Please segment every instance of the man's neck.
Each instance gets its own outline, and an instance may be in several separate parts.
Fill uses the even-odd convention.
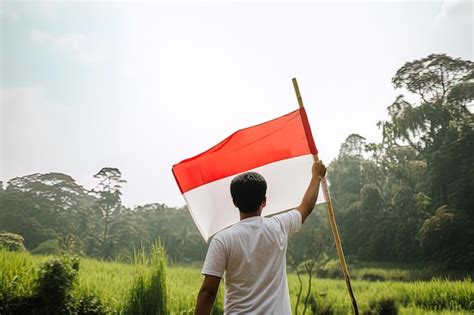
[[[242,220],[252,217],[261,216],[261,210],[258,211],[249,213],[246,213],[240,212],[240,220]]]

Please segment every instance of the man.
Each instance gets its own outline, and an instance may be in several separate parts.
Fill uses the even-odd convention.
[[[198,294],[195,314],[210,314],[219,287],[220,281],[225,271],[225,314],[291,314],[291,310],[286,272],[286,254],[288,238],[299,230],[301,226],[313,209],[318,196],[320,181],[326,174],[326,169],[322,161],[316,161],[312,168],[312,178],[300,205],[296,209],[268,218],[261,217],[262,210],[266,204],[266,182],[262,176],[254,172],[245,173],[235,177],[232,182],[230,188],[233,201],[240,213],[240,221],[232,226],[217,233],[213,238],[209,247],[202,271],[205,277],[201,288]]]

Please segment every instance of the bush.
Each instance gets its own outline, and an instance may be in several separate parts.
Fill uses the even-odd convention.
[[[451,209],[444,205],[436,210],[434,214],[424,221],[418,233],[418,238],[422,249],[426,255],[432,259],[444,262],[446,266],[458,268],[459,266],[468,268],[474,264],[474,247],[470,241],[474,235],[474,222],[467,214],[462,211]]]
[[[321,296],[320,295],[317,299],[315,296],[311,295],[309,299],[309,304],[312,314],[326,315],[330,315],[334,314],[333,308],[331,304],[327,301],[327,299]]]
[[[72,258],[65,256],[61,258],[56,258],[46,262],[40,267],[40,272],[36,289],[36,299],[40,305],[38,305],[40,309],[44,309],[48,313],[53,314],[63,313],[72,307],[72,290],[79,268],[79,262],[77,258]]]
[[[5,294],[0,294],[0,314],[5,315],[26,314],[30,314],[32,309],[36,302],[35,302],[34,298],[30,296],[26,297],[18,296],[12,296],[7,293]]]
[[[82,315],[91,315],[95,314],[99,315],[111,313],[111,309],[104,305],[102,301],[95,295],[91,294],[87,294],[84,296],[80,297],[75,300],[74,310],[77,314]]]
[[[0,294],[0,314],[63,314],[70,313],[73,309],[74,303],[72,291],[79,267],[77,258],[61,257],[63,258],[55,258],[46,262],[41,265],[37,276],[32,283],[34,289],[26,295],[20,295],[14,290],[6,291]]]
[[[65,252],[59,240],[55,239],[53,239],[41,243],[34,249],[30,252],[33,254],[42,255],[60,255],[64,253]]]
[[[2,247],[10,251],[25,251],[26,249],[24,245],[24,239],[21,235],[12,233],[5,232],[1,232],[3,233],[0,233],[0,247]]]
[[[372,271],[368,271],[363,273],[362,273],[360,277],[361,280],[370,281],[384,281],[388,280],[383,272]]]
[[[340,269],[339,261],[336,259],[332,259],[328,261],[323,265],[318,268],[316,272],[318,277],[323,278],[332,278],[332,279],[336,278],[340,278],[342,277],[342,273]]]
[[[370,310],[365,314],[376,315],[394,315],[398,314],[398,305],[393,297],[382,297],[369,303],[369,306]]]
[[[406,271],[398,269],[392,269],[370,268],[365,268],[356,271],[354,275],[357,279],[369,281],[409,281],[410,277],[409,273]]]

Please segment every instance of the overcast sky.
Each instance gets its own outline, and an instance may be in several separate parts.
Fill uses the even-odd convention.
[[[285,3],[183,4],[86,2],[62,3],[25,3],[1,1],[1,43],[0,180],[6,181],[14,177],[39,172],[64,172],[88,188],[95,186],[93,175],[106,166],[119,168],[127,182],[123,190],[123,202],[129,206],[151,202],[180,206],[184,204],[171,172],[173,164],[203,151],[239,129],[277,117],[298,108],[290,78],[297,77],[321,158],[328,163],[337,155],[340,145],[349,134],[358,133],[371,141],[380,141],[380,133],[375,123],[386,118],[386,109],[400,92],[392,89],[391,78],[404,63],[436,52],[473,60],[473,7],[470,1],[431,2]]]

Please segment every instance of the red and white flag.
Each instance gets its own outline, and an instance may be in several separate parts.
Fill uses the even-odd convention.
[[[317,153],[305,110],[301,108],[273,120],[254,126],[239,130],[215,146],[204,152],[191,158],[184,160],[173,166],[172,171],[194,221],[205,240],[217,232],[239,221],[239,211],[233,204],[230,192],[230,185],[233,178],[237,175],[245,172],[252,171],[259,173],[267,180],[267,202],[262,214],[264,216],[295,208],[299,205],[311,179],[311,168],[314,160],[312,155]],[[325,202],[322,191],[320,190],[317,203]]]

